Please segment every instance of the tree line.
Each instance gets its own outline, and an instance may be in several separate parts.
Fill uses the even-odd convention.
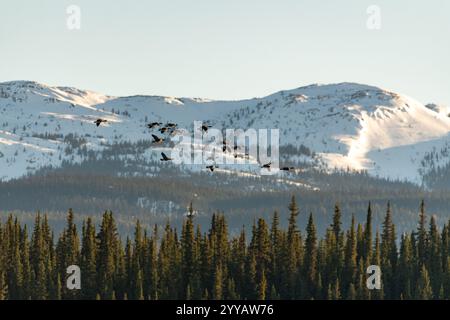
[[[340,205],[335,206],[332,221],[323,238],[318,238],[314,217],[311,213],[304,232],[300,230],[297,220],[300,210],[293,196],[289,205],[288,228],[281,228],[279,214],[275,211],[270,224],[261,218],[256,220],[249,235],[244,228],[236,235],[229,235],[225,214],[213,214],[208,232],[203,232],[196,222],[192,203],[180,231],[168,223],[161,229],[157,226],[147,231],[137,220],[133,239],[121,240],[112,212],[105,212],[98,228],[90,217],[83,221],[80,233],[74,221],[74,213],[69,209],[65,230],[56,239],[45,215],[37,214],[33,229],[29,230],[11,215],[0,226],[0,299],[302,299],[450,299],[450,223],[439,229],[434,218],[427,218],[422,200],[417,230],[397,236],[389,202],[380,232],[372,223],[372,210],[369,202],[366,222],[357,224],[353,218],[349,230],[342,230]],[[81,270],[81,290],[69,290],[66,285],[66,268],[71,265],[78,265]],[[367,269],[371,264],[381,267],[381,289],[369,290],[366,284]]]

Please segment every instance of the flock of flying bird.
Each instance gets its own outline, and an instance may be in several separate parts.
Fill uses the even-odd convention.
[[[178,126],[176,123],[168,123],[163,126],[163,123],[159,122],[153,122],[148,124],[147,123],[147,128],[152,129],[159,127],[158,131],[162,134],[166,134],[167,133],[171,135],[175,134]],[[158,144],[162,144],[166,139],[153,134],[152,133],[153,143]],[[226,140],[224,138],[222,151],[225,152],[232,150]],[[159,160],[164,162],[173,160],[174,159],[169,157],[163,152],[161,152],[161,157],[163,157]],[[98,127],[103,123],[107,123],[108,121],[100,118],[93,122]],[[206,133],[212,126],[204,124],[201,127],[202,133]],[[269,163],[263,164],[260,168],[266,169],[270,171],[272,164],[270,161]],[[216,164],[206,166],[206,168],[212,172],[217,168],[219,168]],[[240,157],[237,151],[240,147],[236,145],[233,147],[234,151],[234,158]],[[278,170],[285,171],[293,171],[296,169],[293,167],[282,167]],[[248,153],[244,153],[247,158],[249,157]]]

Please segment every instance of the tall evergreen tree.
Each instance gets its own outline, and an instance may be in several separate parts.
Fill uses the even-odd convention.
[[[182,243],[181,249],[182,251],[181,256],[182,262],[181,260],[182,289],[181,296],[186,298],[188,286],[192,290],[194,285],[195,269],[197,261],[195,260],[196,254],[196,247],[194,231],[194,224],[193,220],[194,214],[194,210],[191,201],[188,211],[188,216],[183,226],[182,230],[181,245]]]
[[[385,217],[383,224],[383,230],[381,238],[381,266],[385,293],[389,299],[396,297],[396,279],[397,251],[396,242],[395,227],[392,221],[392,217],[390,204],[388,201],[387,209]]]
[[[362,254],[364,261],[370,261],[371,259],[372,247],[372,212],[371,203],[369,202],[367,214],[366,222],[364,230],[364,248]]]
[[[97,275],[98,291],[101,299],[111,300],[113,298],[114,290],[114,281],[116,274],[116,250],[118,239],[117,230],[114,219],[111,212],[105,212],[103,216],[99,232],[97,236],[98,247],[97,250]]]
[[[433,295],[432,289],[431,285],[428,271],[425,266],[426,265],[422,265],[421,269],[420,276],[417,283],[417,290],[416,299],[425,300],[427,300],[432,299]]]
[[[433,215],[430,220],[430,224],[428,237],[429,241],[428,254],[428,263],[427,265],[430,272],[430,278],[431,284],[433,291],[433,297],[438,300],[440,292],[442,286],[442,268],[441,247],[441,241],[437,227],[435,218]]]
[[[95,300],[97,293],[97,288],[98,286],[96,281],[97,279],[96,271],[97,248],[95,227],[91,218],[90,217],[83,223],[82,234],[82,242],[81,257],[80,268],[83,276],[82,295],[83,299]]]
[[[306,297],[312,297],[314,298],[320,294],[317,291],[318,270],[317,269],[317,237],[316,226],[315,226],[312,213],[311,212],[308,222],[306,230],[305,250],[304,263],[304,268],[306,280],[306,287],[305,289],[306,293]]]
[[[292,196],[291,201],[288,208],[290,212],[286,243],[284,250],[284,264],[283,277],[284,281],[283,285],[284,291],[282,294],[290,297],[297,297],[300,291],[298,285],[299,284],[298,273],[302,257],[301,255],[303,246],[301,236],[297,226],[297,217],[299,213],[299,209],[296,202],[295,196]]]
[[[356,295],[356,291],[355,287],[356,279],[357,257],[357,242],[355,228],[355,219],[352,215],[351,228],[347,233],[347,237],[345,245],[345,254],[344,269],[342,277],[342,287],[343,295],[352,299],[354,299]],[[350,288],[354,292],[349,293]]]
[[[426,225],[426,221],[425,204],[423,199],[420,205],[419,222],[419,223],[417,231],[417,235],[418,247],[417,245],[418,253],[418,261],[420,265],[424,265],[426,263],[427,259],[428,238],[427,234]]]
[[[413,261],[413,249],[411,243],[411,237],[408,235],[403,235],[401,239],[400,251],[399,266],[400,273],[398,278],[399,286],[400,297],[403,299],[412,299],[412,292],[414,284],[411,281],[413,274],[412,266],[414,262]]]

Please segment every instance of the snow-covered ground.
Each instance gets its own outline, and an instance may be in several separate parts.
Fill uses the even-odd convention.
[[[191,131],[194,121],[203,121],[219,129],[280,129],[280,145],[303,145],[314,151],[318,160],[330,169],[341,168],[363,169],[376,176],[404,179],[420,183],[420,172],[424,171],[422,160],[429,152],[448,148],[450,127],[447,107],[432,105],[425,106],[409,97],[372,86],[349,83],[325,85],[314,85],[276,93],[266,97],[237,101],[214,101],[202,99],[149,96],[113,97],[74,88],[53,87],[29,81],[0,82],[0,180],[6,180],[19,177],[48,165],[59,167],[63,160],[79,162],[84,159],[78,152],[73,138],[82,139],[82,148],[101,151],[109,144],[123,141],[136,142],[140,140],[150,140],[152,131],[145,127],[148,122],[173,122]],[[260,168],[254,158],[237,166],[225,166],[221,169],[253,173]],[[142,154],[149,159],[159,159],[161,151],[170,151],[163,145]],[[99,117],[109,121],[97,128],[92,122]],[[199,166],[185,166],[186,170],[198,170]],[[440,159],[439,166],[449,162],[444,158]]]

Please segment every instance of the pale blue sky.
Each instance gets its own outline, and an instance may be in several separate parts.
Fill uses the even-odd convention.
[[[279,90],[288,89],[315,83],[357,82],[381,86],[416,98],[425,103],[432,102],[450,104],[450,0],[413,1],[371,0],[310,0],[135,0],[131,1],[91,0],[15,0],[2,2],[0,10],[0,81],[15,80],[34,80],[54,85],[73,86],[115,95],[148,94],[205,97],[217,99],[235,99],[266,95]],[[81,31],[69,31],[66,27],[66,9],[71,3],[81,7]],[[367,7],[373,4],[381,6],[382,28],[379,32],[366,29]]]

